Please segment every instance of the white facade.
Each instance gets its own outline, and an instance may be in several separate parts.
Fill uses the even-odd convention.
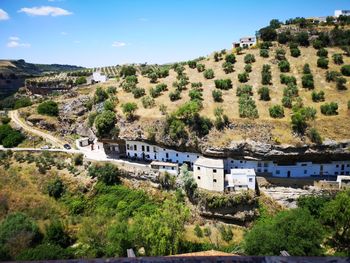
[[[337,176],[337,182],[339,183],[339,187],[340,189],[350,187],[350,176],[346,176],[342,175],[341,176]]]
[[[350,14],[350,10],[335,10],[334,15],[336,18],[337,18],[342,15],[345,16],[349,16]]]
[[[222,159],[216,159],[200,157],[194,162],[193,172],[194,178],[199,188],[200,188],[212,191],[217,191],[221,192],[224,191],[224,163]]]
[[[95,82],[99,82],[103,83],[107,81],[107,77],[106,75],[102,75],[100,71],[95,71],[97,72],[93,72],[92,79]]]
[[[166,162],[152,161],[150,165],[151,168],[154,169],[158,170],[162,172],[167,172],[173,175],[178,175],[178,170],[179,172],[178,165],[179,164],[177,164]]]
[[[233,43],[233,48],[241,47],[242,48],[248,48],[253,46],[256,45],[256,37],[250,36],[248,37],[244,37],[239,39],[241,40],[238,42]]]
[[[247,190],[255,190],[256,182],[256,175],[254,169],[231,169],[231,170],[230,174],[226,174],[225,177],[225,187],[228,191]]]

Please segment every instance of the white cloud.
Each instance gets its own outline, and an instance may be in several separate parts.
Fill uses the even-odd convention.
[[[126,44],[127,43],[123,42],[116,41],[112,43],[112,47],[117,47],[118,48],[126,46]]]
[[[59,16],[65,16],[73,14],[73,13],[64,9],[58,7],[48,6],[40,6],[42,7],[22,8],[17,12],[21,13],[22,12],[32,16],[54,16],[52,17]]]
[[[9,16],[7,12],[2,9],[0,9],[0,20],[8,20],[9,18]]]
[[[18,47],[29,48],[31,45],[28,43],[22,43],[20,42],[20,38],[18,37],[10,37],[8,42],[7,45],[8,48],[20,48]]]

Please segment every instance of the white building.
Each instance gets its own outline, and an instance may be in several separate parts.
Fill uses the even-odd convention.
[[[198,187],[204,189],[212,191],[217,191],[221,192],[224,191],[224,163],[222,159],[216,159],[200,157],[194,163],[193,171],[193,175]]]
[[[226,174],[225,177],[225,188],[227,191],[248,190],[255,190],[256,182],[256,175],[254,169],[231,169],[231,170],[230,174]]]
[[[350,14],[350,10],[335,10],[334,12],[334,16],[337,18],[342,15],[345,16],[349,16]]]
[[[153,161],[152,161],[150,165],[151,168],[154,169],[158,170],[162,172],[167,172],[173,175],[178,175],[179,170],[178,168],[178,164],[174,163],[167,162]]]
[[[99,83],[103,83],[107,81],[107,77],[106,75],[102,75],[100,71],[95,71],[97,72],[93,72],[92,79],[93,82],[97,83],[101,82]]]
[[[242,48],[248,48],[253,46],[256,45],[256,37],[248,36],[250,37],[246,37],[240,38],[240,41],[238,42],[234,42],[233,44],[233,48],[241,47]]]
[[[341,176],[337,176],[337,181],[339,184],[339,188],[342,189],[346,188],[350,188],[350,176],[349,176],[339,175]]]

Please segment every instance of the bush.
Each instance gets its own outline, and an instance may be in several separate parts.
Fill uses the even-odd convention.
[[[171,92],[169,93],[169,97],[171,101],[175,101],[181,99],[181,92],[179,90],[175,90],[177,91]]]
[[[260,49],[260,56],[265,58],[269,57],[269,50],[267,49]]]
[[[106,110],[108,111],[104,111],[96,116],[95,121],[95,126],[97,130],[97,135],[100,137],[107,137],[112,134],[111,133],[115,127],[116,121],[116,116],[114,112],[112,111]]]
[[[84,156],[83,154],[77,153],[79,154],[75,154],[73,158],[73,162],[75,166],[79,166],[83,164]]]
[[[86,84],[87,83],[87,79],[83,76],[79,77],[75,80],[75,85],[79,85]]]
[[[301,32],[297,34],[296,37],[296,41],[302,46],[309,46],[309,34],[306,32]]]
[[[260,100],[267,101],[271,100],[270,99],[270,95],[269,93],[270,91],[268,87],[262,87],[258,90],[258,94],[260,95]]]
[[[112,86],[109,86],[107,89],[107,93],[110,94],[114,95],[115,93],[116,95],[117,91],[116,87]]]
[[[59,260],[59,261],[68,259],[73,258],[73,253],[69,250],[63,248],[57,245],[47,244],[41,244],[36,247],[25,250],[16,257],[16,260],[23,261],[40,261],[55,260]]]
[[[128,76],[132,76],[136,75],[136,69],[132,66],[122,66],[122,67],[119,74],[121,76],[119,77],[124,77],[124,78]]]
[[[215,102],[221,102],[223,101],[222,96],[222,92],[219,90],[213,90],[212,93],[213,98]]]
[[[320,92],[313,91],[312,94],[312,98],[313,102],[318,102],[323,101],[325,100],[325,96],[323,95],[325,95],[324,91],[320,91]]]
[[[2,143],[3,147],[8,148],[16,147],[17,146],[22,142],[24,141],[25,137],[20,131],[14,130],[12,129],[6,136],[3,140],[2,138]]]
[[[213,79],[215,77],[214,72],[212,69],[208,69],[203,72],[205,73],[203,73],[205,78],[208,79]]]
[[[246,56],[245,54],[244,61],[247,65],[248,64],[254,63],[256,60],[255,61],[255,56],[252,54],[247,54]]]
[[[0,118],[1,125],[2,124],[7,124],[11,122],[11,118],[7,116],[4,116]]]
[[[251,64],[247,64],[247,66],[246,64],[244,68],[245,72],[250,73],[252,71],[252,67]]]
[[[138,108],[137,104],[133,102],[129,102],[122,105],[122,110],[125,115],[126,115],[127,119],[132,119],[134,118],[134,114],[135,112]]]
[[[232,63],[230,62],[224,62],[222,66],[223,69],[226,74],[232,73],[234,71],[234,67]]]
[[[203,236],[203,231],[202,230],[198,224],[197,223],[194,229],[195,234],[198,238],[202,238]]]
[[[191,89],[189,92],[189,96],[191,100],[203,100],[203,95],[201,91],[196,89]]]
[[[296,78],[293,76],[289,76],[284,74],[280,74],[280,80],[281,84],[285,84],[287,85],[291,84],[296,85]]]
[[[231,228],[229,226],[225,227],[226,226],[221,226],[219,229],[221,236],[224,241],[229,242],[231,241],[233,237],[233,233]]]
[[[197,64],[197,66],[196,67],[198,72],[203,72],[205,69],[205,65],[203,64]]]
[[[321,113],[328,116],[332,115],[336,115],[338,114],[337,109],[338,111],[338,104],[335,102],[329,102],[331,103],[327,103],[323,105],[321,105]]]
[[[347,89],[345,85],[347,81],[347,79],[343,77],[337,77],[336,80],[336,86],[338,90],[345,90]]]
[[[272,77],[271,70],[271,66],[267,64],[264,64],[262,70],[261,74],[262,76],[262,84],[265,85],[269,85],[271,83]]]
[[[238,78],[239,82],[244,83],[248,81],[249,77],[248,73],[247,72],[243,72],[243,73],[238,74]]]
[[[322,48],[317,51],[317,56],[322,57],[327,57],[328,55],[328,51],[324,48]]]
[[[269,50],[269,49],[272,45],[273,44],[269,41],[265,41],[261,43],[260,44],[260,49],[264,49]]]
[[[144,108],[151,108],[155,106],[155,101],[152,97],[148,96],[144,96],[141,100],[142,104]]]
[[[340,65],[344,63],[342,54],[336,53],[338,54],[333,54],[333,55],[332,57],[335,64]]]
[[[306,63],[303,68],[303,74],[311,74],[311,72],[310,65],[307,63]]]
[[[115,102],[113,100],[109,99],[105,101],[103,107],[104,105],[104,110],[108,110],[113,111],[115,110]]]
[[[32,103],[30,99],[31,98],[25,97],[24,98],[20,98],[16,100],[15,101],[14,108],[17,109],[24,107],[27,107],[32,105]]]
[[[196,68],[197,64],[197,62],[195,61],[188,61],[188,63],[187,63],[189,67],[193,69]]]
[[[337,78],[341,76],[341,74],[339,72],[335,71],[327,71],[326,74],[326,80],[327,82],[336,81]]]
[[[158,74],[157,73],[153,71],[154,72],[150,72],[148,75],[149,80],[150,78],[150,83],[157,83],[158,78]]]
[[[282,103],[283,107],[290,108],[292,108],[292,98],[288,96],[283,96],[282,101]]]
[[[259,117],[255,102],[254,101],[250,96],[246,94],[242,94],[239,98],[239,114],[241,118],[247,118],[254,119]]]
[[[234,64],[236,62],[236,58],[234,54],[229,54],[225,56],[225,61],[227,62],[231,62],[229,63]]]
[[[252,90],[252,86],[248,85],[243,85],[238,87],[236,92],[236,96],[240,96],[244,94],[249,95],[247,96],[252,96],[253,94]]]
[[[288,61],[284,60],[280,61],[280,63],[279,61],[278,66],[281,72],[289,72],[290,70],[290,65]]]
[[[302,54],[301,53],[300,49],[296,48],[292,48],[294,49],[290,49],[291,55],[293,57],[298,57]]]
[[[302,77],[302,84],[303,88],[312,89],[314,89],[314,82],[313,75],[311,74],[304,74]]]
[[[285,56],[286,53],[284,49],[279,48],[279,49],[276,50],[275,58],[278,60],[282,61],[286,59]]]
[[[59,111],[57,103],[51,100],[47,101],[46,101],[40,104],[39,105],[37,108],[38,113],[41,114],[51,116],[58,116]]]
[[[345,65],[341,67],[341,73],[345,76],[350,76],[350,65]]]
[[[108,97],[108,95],[106,91],[100,87],[97,87],[97,88],[94,95],[94,102],[95,104],[98,103],[105,101]]]
[[[91,165],[88,169],[88,173],[90,177],[99,179],[97,180],[101,182],[102,182],[107,185],[112,185],[119,184],[120,182],[120,174],[119,170],[117,166],[110,163],[106,163],[103,165]]]
[[[219,80],[215,80],[215,87],[219,89],[226,90],[228,90],[232,88],[232,83],[231,79],[217,79]]]
[[[316,128],[311,128],[308,133],[308,136],[310,140],[314,143],[318,144],[322,144],[322,139],[319,133]]]
[[[135,99],[142,97],[145,95],[145,90],[146,89],[137,87],[133,89],[132,92],[133,95]]]
[[[56,178],[48,183],[46,187],[47,192],[49,196],[55,198],[55,199],[59,199],[64,193],[65,191],[65,187],[62,180],[58,178]]]
[[[283,93],[284,96],[288,96],[292,98],[294,97],[298,97],[298,88],[297,86],[292,84],[288,84],[286,88],[284,88]]]
[[[269,113],[272,118],[283,118],[284,116],[284,108],[280,105],[274,105],[269,108]]]
[[[324,58],[325,57],[320,57],[317,61],[317,66],[321,68],[326,69],[328,68],[328,59]]]

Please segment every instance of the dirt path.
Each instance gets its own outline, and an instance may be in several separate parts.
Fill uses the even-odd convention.
[[[9,111],[9,118],[10,116],[12,122],[22,128],[29,133],[31,133],[41,137],[51,144],[56,147],[63,148],[63,146],[66,142],[55,137],[54,136],[30,126],[26,123],[20,119],[19,115],[17,110],[12,110],[14,111]]]

